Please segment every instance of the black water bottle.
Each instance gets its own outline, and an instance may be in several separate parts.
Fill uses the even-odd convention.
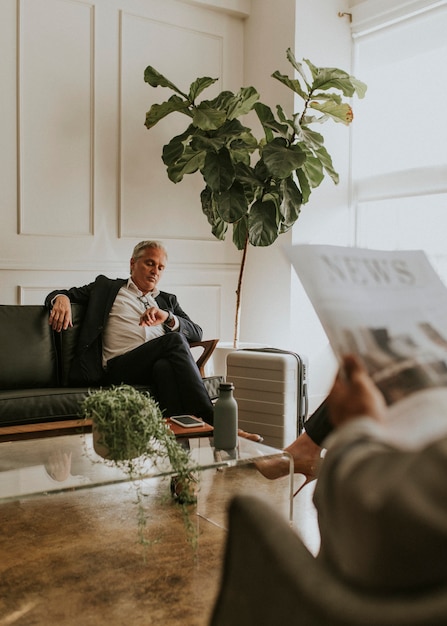
[[[220,383],[219,391],[219,395],[214,408],[214,445],[216,449],[229,450],[234,449],[237,444],[238,420],[238,405],[233,395],[234,385],[230,382]]]

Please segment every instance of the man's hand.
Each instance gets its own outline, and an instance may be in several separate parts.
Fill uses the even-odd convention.
[[[73,326],[72,321],[72,316],[70,298],[62,294],[57,296],[56,295],[49,317],[49,323],[55,331],[59,332]]]
[[[157,307],[149,307],[140,318],[139,326],[154,326],[162,324],[168,319],[168,314],[166,311],[162,310]]]
[[[50,477],[54,480],[62,482],[69,478],[71,471],[71,466],[72,452],[64,452],[57,450],[49,455],[45,468]]]
[[[362,416],[368,416],[378,421],[383,421],[386,405],[382,395],[357,357],[353,355],[346,355],[344,359],[343,366],[336,379],[327,400],[330,419],[335,427]]]

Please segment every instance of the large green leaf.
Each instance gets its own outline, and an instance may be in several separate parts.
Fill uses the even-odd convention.
[[[184,175],[194,173],[202,168],[205,158],[205,152],[196,152],[187,147],[186,147],[184,152],[180,159],[167,167],[168,178],[176,184],[182,180]]]
[[[227,112],[227,116],[229,120],[235,119],[250,112],[253,108],[255,104],[259,99],[259,93],[252,87],[245,88],[241,88],[233,100],[229,104]]]
[[[233,223],[241,219],[247,212],[247,200],[245,194],[243,185],[236,180],[228,190],[218,194],[213,194],[219,216],[226,222]]]
[[[201,150],[217,152],[225,146],[225,141],[223,137],[217,136],[210,137],[208,133],[207,135],[198,133],[192,137],[190,143],[192,149],[199,151]]]
[[[186,146],[190,140],[190,139],[197,131],[193,125],[189,125],[187,129],[182,133],[172,138],[168,144],[163,147],[162,158],[164,164],[168,166],[174,164],[181,156],[185,150]]]
[[[281,105],[278,104],[276,107],[278,117],[281,123],[281,131],[277,130],[284,136],[287,136],[287,132],[290,127],[293,133],[295,132],[295,127],[296,125],[294,121],[298,114],[294,114],[292,117],[295,119],[288,119]]]
[[[324,147],[321,147],[317,150],[315,150],[315,154],[322,164],[325,170],[329,175],[332,179],[335,184],[338,184],[339,180],[339,175],[335,170],[333,166],[331,157],[327,151]]]
[[[213,99],[208,101],[210,107],[221,110],[227,112],[236,97],[234,93],[230,91],[226,90],[221,92]]]
[[[251,245],[264,247],[272,244],[278,238],[278,225],[276,219],[276,206],[274,202],[270,200],[265,202],[258,200],[251,205],[248,217],[248,221],[249,241]]]
[[[209,186],[213,193],[220,193],[229,189],[233,183],[235,176],[235,171],[228,149],[224,148],[217,153],[213,152],[208,152],[204,161],[203,167],[201,171],[207,185]]]
[[[202,210],[211,225],[214,224],[214,214],[212,194],[210,189],[207,185],[202,191],[200,195],[201,204],[202,206]]]
[[[190,86],[189,94],[189,98],[190,102],[194,102],[197,97],[207,88],[213,84],[219,79],[216,78],[202,77],[196,79]]]
[[[207,136],[218,139],[220,141],[233,152],[243,152],[249,155],[257,148],[258,144],[256,139],[252,134],[250,130],[244,126],[237,120],[228,120],[218,129],[207,132]],[[246,160],[244,156],[241,160]]]
[[[286,232],[295,223],[299,216],[302,203],[302,196],[301,192],[294,181],[292,177],[290,177],[280,182],[280,187],[282,198],[280,204],[280,210],[282,221],[281,232]]]
[[[287,138],[288,126],[281,123],[276,120],[270,108],[266,105],[262,103],[258,102],[254,108],[261,123],[264,129],[265,134],[267,142],[272,141],[274,137],[273,132],[274,131]]]
[[[233,235],[232,239],[234,243],[238,250],[243,250],[248,236],[248,216],[246,215],[237,222],[233,224]]]
[[[287,178],[293,171],[301,166],[305,160],[305,154],[301,148],[297,145],[290,145],[282,138],[275,138],[274,140],[265,145],[262,151],[262,158],[268,170],[271,175],[280,178]]]
[[[311,194],[311,186],[307,177],[305,169],[306,162],[302,168],[296,170],[296,173],[301,191],[302,197],[302,203],[305,204],[308,202]]]
[[[251,160],[251,155],[258,147],[258,143],[255,137],[250,133],[243,133],[240,137],[232,139],[228,145],[234,163],[242,162],[249,166]]]
[[[244,126],[237,120],[227,120],[222,126],[214,131],[209,131],[209,136],[220,139],[230,151],[233,162],[237,162],[241,161],[249,165],[251,153],[257,149],[258,145],[257,141],[249,129]]]
[[[253,169],[254,169],[255,176],[259,179],[258,180],[264,183],[270,178],[270,174],[263,159],[261,157],[256,163]]]
[[[305,162],[300,170],[298,170],[297,169],[297,174],[301,169],[304,173],[307,181],[311,188],[316,188],[320,185],[324,178],[324,174],[323,165],[321,161],[316,157],[311,154],[308,154]],[[299,178],[300,182],[302,180]]]
[[[181,95],[186,99],[189,97],[179,89],[175,84],[170,81],[151,66],[149,66],[145,69],[144,76],[144,81],[148,83],[151,87],[156,87],[160,86],[169,88],[173,91]]]
[[[255,169],[250,166],[243,163],[237,163],[235,166],[236,179],[243,184],[250,187],[255,187],[263,184],[263,180],[258,177],[256,173]]]
[[[334,102],[330,101],[325,102],[321,103],[314,101],[309,102],[309,107],[319,111],[332,118],[334,121],[344,123],[342,124],[348,125],[352,122],[353,118],[353,114],[352,109],[349,104],[338,104]]]
[[[182,142],[177,140],[176,141],[176,137],[164,146],[162,152],[162,160],[166,166],[170,166],[177,162],[182,156],[185,150],[186,146]]]
[[[228,226],[226,222],[220,218],[213,197],[212,193],[209,187],[205,187],[200,196],[202,208],[202,210],[212,228],[212,234],[217,238],[224,241]]]
[[[250,136],[256,144],[256,141],[251,132],[249,128],[241,124],[239,120],[233,119],[235,120],[226,120],[224,124],[215,131],[211,133],[213,137],[217,135],[224,138],[226,142],[236,139],[241,139]]]
[[[245,142],[243,139],[239,140],[234,139],[231,143],[229,147],[232,160],[235,165],[239,163],[249,166],[251,162],[251,155],[255,150],[257,148],[257,144],[255,145]]]
[[[297,61],[291,49],[292,48],[288,48],[286,52],[286,56],[288,60],[301,77],[308,91],[310,91],[310,84],[308,83],[308,79],[305,72],[303,64]]]
[[[318,68],[311,63],[307,58],[305,61],[311,70],[314,80],[312,87],[312,91],[334,89],[340,90],[347,97],[352,97],[356,92],[359,98],[364,97],[367,88],[365,84],[351,76],[346,72],[337,68]]]
[[[146,114],[145,125],[147,129],[149,129],[156,125],[161,119],[174,112],[180,112],[190,116],[188,108],[188,103],[177,96],[174,95],[167,101],[161,104],[154,104]]]
[[[361,99],[365,97],[367,89],[367,85],[363,82],[357,79],[353,76],[350,76],[350,79],[355,89],[356,95]]]
[[[224,240],[225,238],[226,233],[228,229],[228,225],[224,220],[220,219],[216,219],[216,221],[212,227],[212,233],[216,238],[220,240]]]
[[[321,102],[329,100],[338,104],[341,104],[343,101],[343,97],[338,94],[334,92],[327,92],[317,91],[312,94],[312,101],[321,101]]]
[[[303,89],[298,79],[291,79],[287,76],[282,74],[278,71],[275,71],[271,76],[279,81],[294,92],[298,94],[303,100],[307,100],[307,93]]]
[[[312,150],[317,149],[324,144],[324,140],[323,136],[319,133],[310,129],[306,126],[302,126],[300,129],[300,138],[307,147]]]
[[[215,130],[222,126],[226,120],[226,112],[211,108],[207,102],[204,102],[194,109],[193,120],[194,125],[202,130],[206,131]]]

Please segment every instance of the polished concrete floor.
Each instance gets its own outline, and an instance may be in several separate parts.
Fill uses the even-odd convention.
[[[144,503],[147,522],[146,535],[150,545],[144,549],[137,539],[135,495],[130,485],[117,485],[24,500],[0,506],[0,626],[65,626],[132,625],[202,626],[207,625],[218,588],[225,540],[226,506],[233,493],[253,493],[271,502],[281,515],[288,516],[288,480],[267,481],[251,466],[246,467],[204,472],[201,478],[198,505],[189,507],[190,517],[197,534],[197,547],[193,547],[187,537],[181,508],[169,498],[169,479],[153,479],[145,483]],[[294,526],[312,551],[317,552],[319,540],[311,497],[313,488],[311,483],[294,500]],[[303,480],[297,475],[296,486]]]

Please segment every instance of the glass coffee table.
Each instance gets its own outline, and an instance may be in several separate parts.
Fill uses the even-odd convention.
[[[45,496],[57,493],[89,489],[130,481],[128,474],[94,453],[91,432],[59,436],[0,443],[0,503]],[[199,482],[197,513],[208,519],[206,501],[210,491],[209,487],[202,492],[200,475],[212,474],[215,490],[220,490],[223,483],[227,501],[231,497],[233,488],[240,491],[242,486],[249,490],[259,492],[259,481],[263,480],[270,484],[271,491],[274,481],[267,481],[257,470],[257,463],[264,463],[270,459],[286,464],[289,475],[282,479],[285,511],[289,521],[293,521],[293,460],[289,454],[263,444],[239,437],[237,447],[231,451],[215,450],[212,437],[202,436],[181,439],[182,445],[189,450],[192,461],[198,470]],[[144,481],[174,475],[169,462],[157,463],[146,461],[140,468],[138,479]],[[237,481],[232,479],[232,469],[241,470]],[[213,478],[218,473],[219,481]],[[216,523],[223,524],[219,518]]]

